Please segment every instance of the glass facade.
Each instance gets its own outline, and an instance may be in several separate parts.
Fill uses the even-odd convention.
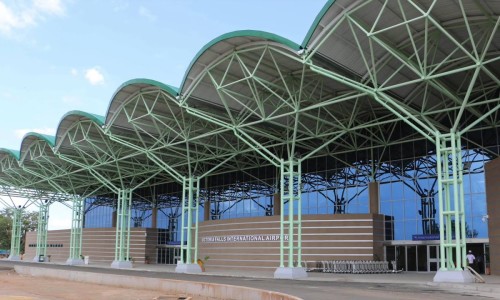
[[[439,206],[435,156],[431,151],[428,156],[420,156],[377,163],[331,164],[327,158],[316,158],[314,162],[306,161],[303,170],[301,188],[302,189],[302,214],[365,214],[370,212],[369,183],[375,181],[379,182],[379,213],[385,215],[385,259],[404,271],[436,271],[439,263]],[[273,167],[265,167],[252,170],[250,176],[243,171],[224,175],[223,179],[206,178],[203,182],[200,191],[200,207],[198,213],[199,221],[212,220],[269,216],[274,214],[275,207],[274,201],[279,198],[279,171]],[[488,239],[488,229],[485,217],[487,213],[485,189],[484,164],[492,158],[481,150],[463,150],[462,154],[466,220],[466,235],[469,240],[468,247],[473,243],[477,244],[477,253],[486,253],[483,248],[487,246],[484,239]],[[175,263],[179,257],[181,225],[181,187],[173,185],[165,189],[157,197],[157,226],[158,230],[157,263]],[[111,227],[113,223],[113,209],[109,204],[117,201],[102,201],[98,198],[88,198],[85,203],[85,227]],[[131,227],[152,227],[152,204],[145,201],[133,201],[133,207],[131,211]],[[146,199],[147,195],[136,194],[134,199]],[[288,203],[284,202],[283,212],[288,215]],[[419,236],[427,242],[417,242]],[[207,204],[209,211],[208,216],[205,210]]]
[[[368,183],[375,178],[379,183],[380,213],[387,216],[386,227],[394,229],[387,237],[396,241],[411,240],[414,235],[426,235],[439,234],[439,208],[437,194],[436,159],[434,155],[410,159],[390,161],[377,165],[374,173],[372,165],[358,163],[352,166],[305,173],[302,177],[302,213],[307,214],[340,214],[369,213]],[[200,192],[202,205],[199,212],[199,221],[204,219],[204,204],[210,199],[210,220],[264,216],[273,214],[274,205],[273,201],[278,192],[275,181],[276,173],[268,177],[251,180],[234,180],[230,183],[210,186]],[[462,154],[464,165],[464,183],[466,222],[466,233],[468,238],[488,238],[488,229],[483,217],[487,214],[486,205],[484,171],[484,164],[490,157],[477,150],[464,150]],[[179,207],[159,207],[157,215],[157,228],[166,229],[167,241],[179,241],[181,211]],[[111,227],[113,207],[99,206],[97,199],[87,199],[85,224],[86,228],[97,227]],[[131,227],[152,227],[151,208],[132,208]],[[178,192],[171,191],[162,198],[180,199]],[[284,213],[289,211],[285,202]]]

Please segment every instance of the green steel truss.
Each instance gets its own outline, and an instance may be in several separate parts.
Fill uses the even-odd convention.
[[[461,159],[461,136],[472,129],[496,125],[499,99],[498,49],[493,48],[493,42],[499,39],[499,15],[488,15],[486,5],[480,1],[458,1],[459,11],[455,18],[443,23],[440,19],[450,11],[440,10],[444,1],[433,1],[423,4],[419,1],[386,1],[367,1],[342,15],[341,19],[333,22],[311,42],[304,60],[312,70],[350,86],[356,90],[368,92],[377,102],[430,140],[435,140],[438,160],[438,173],[441,233],[440,246],[441,270],[461,270],[465,265],[465,217],[462,180],[463,170]],[[318,56],[326,55],[331,57],[330,65],[336,62],[335,54],[326,54],[328,45],[335,38],[349,38],[355,43],[362,66],[357,65],[357,71],[361,78],[355,82],[324,64],[318,60]],[[354,61],[348,61],[347,67],[354,66]],[[453,253],[456,258],[456,266],[453,262]],[[391,14],[391,23],[387,16]],[[478,12],[482,17],[476,18]]]
[[[157,184],[171,181],[170,177],[162,176],[163,170],[146,158],[141,152],[114,142],[105,135],[102,125],[89,118],[83,118],[77,122],[73,122],[68,125],[68,129],[59,137],[56,155],[62,160],[85,170],[94,177],[94,181],[107,188],[109,193],[117,194],[117,217],[115,259],[112,266],[119,268],[131,266],[129,249],[130,243],[130,217],[132,194],[134,190],[145,184]]]
[[[287,161],[281,160],[280,165],[280,205],[281,209],[280,220],[280,267],[285,267],[285,250],[288,250],[288,263],[286,267],[291,268],[302,265],[302,216],[301,177],[302,177],[300,161],[292,160]],[[288,217],[285,221],[284,209],[286,201],[288,204]],[[295,218],[295,206],[298,211]],[[288,230],[288,234],[284,233]],[[294,264],[295,260],[297,265]]]
[[[187,264],[196,263],[198,259],[197,247],[198,243],[198,218],[199,208],[198,210],[199,202],[199,192],[200,180],[196,178],[191,177],[183,179],[182,207],[181,224],[181,264]]]
[[[139,152],[158,165],[176,181],[182,184],[184,176],[204,176],[216,169],[220,172],[233,171],[237,169],[254,167],[259,158],[251,153],[244,153],[249,151],[248,147],[233,136],[232,131],[201,119],[193,117],[180,108],[175,97],[159,87],[151,85],[137,90],[128,97],[123,102],[108,119],[105,132],[110,139]],[[237,161],[238,165],[225,163],[229,160]],[[237,160],[235,158],[236,154],[240,156]]]
[[[455,20],[444,25],[438,20],[443,17],[437,0],[424,5],[416,1],[388,1],[365,1],[349,8],[339,17],[323,24],[303,50],[287,49],[280,44],[268,41],[242,44],[214,60],[203,62],[203,55],[199,59],[200,66],[187,76],[195,79],[181,91],[180,104],[191,114],[234,131],[235,135],[257,152],[277,166],[280,159],[292,158],[305,152],[307,157],[314,155],[336,153],[386,145],[389,140],[384,138],[398,124],[403,123],[412,128],[416,134],[437,144],[442,163],[440,174],[440,198],[447,209],[441,211],[441,224],[454,224],[457,238],[451,236],[451,230],[441,237],[441,269],[452,268],[450,256],[453,248],[459,261],[453,268],[461,269],[465,259],[463,192],[461,181],[463,171],[459,161],[460,137],[466,132],[497,125],[496,114],[500,107],[498,89],[500,82],[497,69],[500,60],[493,42],[498,39],[499,16],[486,14],[481,18],[470,18],[467,13],[486,12],[480,1],[459,1],[460,13]],[[219,104],[225,110],[224,114],[207,112],[196,107],[202,100]],[[333,52],[336,40],[351,40],[348,56]]]
[[[23,208],[14,208],[13,211],[12,225],[11,246],[9,260],[20,260],[20,244],[22,236],[22,218]]]
[[[76,196],[74,196],[72,200],[72,222],[71,226],[70,247],[70,254],[68,259],[67,264],[73,265],[82,264],[82,258],[81,260],[82,252],[82,239],[83,235],[82,228],[83,230],[84,212],[84,198]]]
[[[131,220],[130,215],[131,210],[132,190],[130,189],[121,189],[118,191],[117,212],[116,235],[115,261],[121,262],[130,260],[130,251],[129,247],[130,241],[130,224]]]
[[[26,135],[23,145],[25,150],[21,158],[20,165],[25,173],[39,177],[37,181],[38,182],[50,185],[46,189],[51,189],[59,192],[59,194],[64,196],[64,204],[68,205],[66,201],[72,198],[72,223],[70,241],[70,255],[66,263],[72,265],[84,263],[81,259],[81,252],[83,203],[74,199],[79,199],[78,194],[83,196],[91,195],[102,189],[103,185],[96,185],[95,181],[89,173],[57,158],[53,152],[53,138],[39,135],[34,133]],[[37,231],[37,251],[34,260],[37,261],[40,255],[46,256],[47,238],[48,206],[51,202],[42,199],[34,202],[39,206],[39,227]]]
[[[38,222],[37,232],[36,251],[35,257],[32,260],[36,262],[39,261],[40,256],[47,257],[47,235],[48,229],[49,209],[50,203],[43,201],[37,201],[36,203],[39,209]]]
[[[180,265],[196,263],[197,257],[197,238],[199,198],[199,180],[214,172],[221,173],[256,167],[261,159],[257,156],[252,154],[248,146],[237,139],[230,130],[199,118],[194,118],[180,107],[175,96],[161,86],[149,81],[145,81],[124,99],[120,99],[121,105],[117,106],[113,114],[109,115],[105,131],[111,140],[140,153],[154,163],[174,180],[183,186],[181,218],[181,254]],[[126,88],[133,89],[136,81]],[[182,265],[178,272],[186,271]],[[208,106],[203,110],[211,110]]]

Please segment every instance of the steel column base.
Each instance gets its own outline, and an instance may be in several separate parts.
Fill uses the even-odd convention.
[[[434,277],[433,282],[438,282],[459,283],[474,283],[475,281],[474,277],[473,276],[469,270],[462,270],[464,271],[456,270],[438,270],[435,276]]]
[[[178,264],[175,269],[175,272],[178,273],[201,273],[202,271],[201,267],[197,264]]]
[[[40,257],[39,256],[35,256],[32,260],[32,262],[40,262]],[[43,258],[45,259],[41,262],[45,262],[46,257]]]
[[[66,265],[76,266],[77,265],[84,265],[84,260],[80,258],[68,258],[66,262]]]
[[[299,267],[278,267],[274,273],[274,278],[279,279],[295,279],[306,278],[309,276],[308,275],[305,268]]]
[[[20,261],[21,259],[22,258],[18,255],[10,255],[7,260],[14,261]]]
[[[118,261],[116,260],[112,262],[111,267],[111,268],[122,269],[133,268],[132,262],[130,261]]]

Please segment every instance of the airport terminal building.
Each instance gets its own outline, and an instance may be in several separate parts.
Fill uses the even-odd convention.
[[[40,209],[39,230],[26,234],[25,260],[42,256],[70,264],[82,264],[82,256],[123,269],[135,263],[176,264],[178,272],[199,272],[198,258],[208,267],[271,270],[277,278],[298,278],[306,276],[305,270],[317,268],[323,261],[394,261],[396,270],[436,272],[435,281],[459,281],[466,266],[465,253],[471,249],[478,259],[477,270],[500,275],[500,184],[500,128],[500,2],[492,0],[474,1],[438,0],[371,1],[331,0],[325,4],[301,44],[271,33],[250,30],[230,32],[212,40],[193,58],[179,88],[148,79],[132,79],[117,89],[103,115],[73,110],[62,117],[55,137],[32,133],[25,135],[19,150],[0,149],[0,194],[30,198]],[[73,209],[72,229],[47,232],[48,208],[55,201],[66,201]],[[14,226],[11,260],[19,255],[20,226]]]

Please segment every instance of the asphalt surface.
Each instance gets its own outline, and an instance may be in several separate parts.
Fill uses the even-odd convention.
[[[380,282],[376,274],[372,274],[374,282],[369,282],[371,277],[357,277],[363,278],[363,282],[357,282],[355,276],[346,281],[336,279],[334,274],[324,274],[332,277],[324,277],[320,280],[314,280],[311,275],[308,279],[294,280],[282,280],[271,278],[243,277],[216,275],[212,276],[208,275],[184,274],[158,271],[134,269],[117,269],[87,266],[83,267],[62,265],[49,263],[15,262],[0,260],[0,268],[10,268],[17,264],[64,270],[76,270],[80,271],[146,277],[225,284],[255,288],[280,292],[311,300],[336,299],[430,299],[500,299],[500,293],[496,293],[496,284],[491,291],[483,289],[476,290],[468,288],[461,289],[459,285],[431,285],[427,282],[417,281],[408,284],[408,278],[404,278],[405,274],[393,274],[384,282]]]

